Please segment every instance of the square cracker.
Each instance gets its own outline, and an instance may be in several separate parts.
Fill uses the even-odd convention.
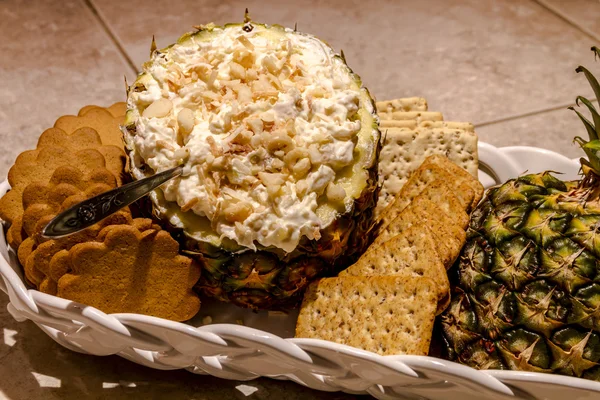
[[[378,113],[383,114],[391,113],[399,111],[409,112],[412,111],[427,111],[428,109],[427,101],[423,98],[417,97],[411,97],[409,98],[402,98],[384,101],[380,101],[376,102],[376,106]]]
[[[434,283],[430,279],[405,276],[393,277],[360,277],[326,278],[311,284],[305,294],[297,322],[295,337],[322,339],[328,340],[384,355],[406,354],[427,355],[430,345],[437,301],[437,295]]]
[[[393,220],[383,229],[379,230],[378,234],[371,246],[375,246],[380,245],[405,231],[413,226],[417,226],[425,225],[431,229],[436,250],[442,262],[447,269],[452,265],[458,256],[466,240],[466,232],[456,223],[455,219],[448,215],[435,203],[428,199],[427,195],[422,193],[418,196]]]
[[[386,139],[380,154],[379,165],[379,180],[382,187],[376,209],[376,215],[380,215],[383,210],[390,204],[415,170],[430,156],[435,155],[444,156],[473,176],[477,176],[478,165],[477,144],[477,136],[459,129],[433,128],[422,127],[415,129],[391,128],[383,131]]]
[[[462,179],[474,190],[475,194],[473,201],[473,209],[479,202],[483,194],[483,186],[476,178],[477,174],[464,168],[460,168],[458,164],[453,162],[449,158],[439,155],[431,155],[423,164],[424,168],[434,165],[444,168]]]
[[[422,120],[419,125],[423,128],[438,129],[456,129],[465,131],[466,133],[470,133],[475,134],[475,130],[473,124],[469,122],[443,121],[436,121]]]
[[[457,225],[464,229],[468,226],[469,220],[469,216],[466,211],[470,207],[474,195],[471,188],[446,171],[434,166],[430,169],[418,170],[411,178],[396,197],[394,201],[382,212],[378,221],[380,227],[383,229],[403,211],[416,197],[420,195],[437,204],[439,208],[452,218]]]
[[[420,117],[415,119],[411,119],[406,116],[399,116],[402,114],[414,114],[412,113],[399,113],[395,113],[379,114],[381,119],[380,124],[380,129],[391,128],[418,129],[416,128],[439,129],[456,129],[465,131],[467,133],[475,134],[474,126],[468,122],[461,122],[437,120],[431,119],[433,116]],[[394,115],[398,115],[398,118],[394,118]],[[432,112],[429,114],[437,114]]]
[[[436,250],[436,245],[431,230],[425,226],[414,226],[408,228],[396,236],[380,245],[370,247],[360,258],[357,262],[339,274],[339,276],[390,276],[407,274],[416,278],[426,277],[432,280],[436,285],[438,296],[438,310],[440,314],[448,305],[450,288],[447,273]]]
[[[438,121],[443,121],[443,117],[442,113],[438,112],[426,111],[395,111],[390,113],[383,113],[379,114],[381,119],[380,127],[384,126],[381,123],[385,122],[404,121],[414,121],[418,124],[425,123],[430,123]]]

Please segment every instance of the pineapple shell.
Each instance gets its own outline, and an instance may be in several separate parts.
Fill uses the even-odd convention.
[[[371,150],[365,151],[357,146],[365,166],[362,171],[367,177],[349,212],[339,213],[332,223],[321,231],[320,240],[308,240],[305,236],[293,252],[287,253],[275,248],[260,248],[256,251],[245,249],[226,239],[219,245],[199,240],[180,227],[170,225],[170,230],[180,241],[184,253],[198,260],[203,267],[202,276],[195,288],[203,294],[244,307],[255,309],[271,309],[297,304],[309,283],[318,277],[331,275],[353,263],[368,246],[372,240],[373,212],[379,193],[377,165],[381,143],[375,104],[367,89],[363,87],[360,78],[348,68],[354,82],[361,88],[360,113],[364,130],[369,133]],[[182,43],[192,40],[209,40],[213,30],[219,28],[210,24],[194,32],[183,35],[176,43]],[[247,21],[243,24],[227,24],[223,28],[246,26],[258,26],[281,33],[286,29],[278,25],[265,25]],[[128,110],[124,129],[135,134],[135,125],[132,113]],[[128,90],[143,90],[145,77],[142,72]],[[169,219],[152,203],[153,215],[167,225]],[[331,56],[344,61],[343,56],[337,55],[329,48]],[[158,54],[168,52],[169,47],[158,51]],[[148,174],[153,174],[152,170],[143,166]]]

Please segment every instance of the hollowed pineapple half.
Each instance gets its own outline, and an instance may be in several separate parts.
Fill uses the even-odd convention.
[[[150,195],[155,215],[180,232],[185,251],[203,264],[202,278],[196,287],[203,293],[250,308],[274,308],[296,300],[311,280],[355,259],[367,246],[373,208],[377,198],[377,160],[381,142],[373,100],[359,78],[329,46],[315,37],[276,25],[271,26],[247,21],[218,27],[211,24],[183,36],[174,44],[162,50],[154,50],[134,84],[128,89],[128,108],[124,132],[134,178],[139,179],[179,165],[184,167],[184,175],[165,184]]]

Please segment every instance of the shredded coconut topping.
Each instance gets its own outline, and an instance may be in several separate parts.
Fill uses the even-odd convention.
[[[164,200],[177,203],[181,209],[209,219],[211,228],[222,238],[228,238],[247,248],[256,249],[256,244],[276,247],[288,252],[295,249],[302,237],[317,239],[328,221],[322,221],[316,213],[319,202],[326,201],[348,206],[353,201],[337,181],[341,171],[353,163],[356,137],[362,126],[358,115],[360,91],[347,67],[319,39],[287,30],[276,35],[258,24],[250,33],[240,27],[214,28],[208,42],[191,37],[187,42],[175,45],[164,52],[156,52],[144,68],[143,86],[129,92],[128,108],[134,112],[135,131],[125,136],[129,147],[133,149],[134,174],[144,176],[139,169],[144,163],[157,172],[184,164],[184,174],[162,186]]]

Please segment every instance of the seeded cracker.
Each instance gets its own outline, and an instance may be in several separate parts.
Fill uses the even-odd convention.
[[[441,156],[435,158],[430,162],[425,161],[410,177],[406,183],[394,197],[394,201],[389,204],[379,215],[379,221],[381,226],[385,226],[393,219],[418,195],[429,185],[433,182],[437,180],[441,181],[441,184],[446,185],[462,205],[464,211],[470,212],[473,206],[478,203],[483,192],[483,187],[478,181],[465,171],[448,160]]]
[[[436,285],[438,294],[438,312],[443,311],[448,304],[450,287],[446,271],[436,250],[431,229],[421,226],[413,226],[379,246],[370,246],[357,262],[339,274],[339,276],[381,276],[408,275],[418,279],[424,277],[431,279]]]
[[[380,123],[380,128],[388,128],[423,129],[442,129],[461,130],[467,133],[471,133],[471,137],[475,134],[474,127],[471,123],[465,122],[443,121],[444,120],[429,119],[433,117],[418,117],[415,119],[408,119],[408,116],[413,113],[394,113],[390,115],[395,119],[382,119]],[[432,114],[439,114],[437,113],[429,112]],[[426,113],[418,113],[422,115]]]
[[[383,211],[393,200],[408,179],[411,173],[417,169],[429,156],[436,155],[445,156],[453,163],[464,169],[473,176],[477,176],[478,163],[477,150],[477,138],[475,134],[468,132],[463,129],[435,128],[421,126],[415,127],[381,129],[385,134],[386,140],[381,151],[379,166],[379,181],[382,186],[376,210],[376,215],[380,215]],[[416,121],[396,121],[403,124],[410,123],[416,124]]]
[[[403,98],[384,101],[380,101],[376,102],[376,107],[378,113],[382,119],[389,119],[387,115],[398,111],[402,112],[423,111],[427,111],[428,109],[427,101],[423,98],[417,97],[413,97],[409,98]]]
[[[432,165],[436,165],[440,167],[444,168],[463,179],[474,191],[475,195],[473,199],[471,207],[474,208],[478,204],[481,199],[483,195],[483,187],[479,181],[475,179],[473,174],[468,174],[465,169],[461,168],[456,164],[451,162],[448,158],[439,155],[435,155],[430,157],[425,161],[423,166],[426,168]]]
[[[442,113],[438,112],[424,111],[396,111],[391,113],[378,113],[381,119],[380,127],[386,127],[385,123],[396,122],[413,122],[417,125],[426,123],[430,124],[434,122],[443,122],[443,117]]]
[[[416,279],[410,276],[384,277],[359,277],[327,278],[311,284],[304,297],[296,327],[296,337],[322,339],[336,342],[384,355],[406,354],[427,355],[431,339],[437,301],[435,285],[431,280],[424,278]]]
[[[440,209],[436,203],[428,199],[427,193],[422,193],[413,200],[386,228],[380,230],[372,246],[380,245],[405,231],[412,226],[418,227],[424,225],[431,229],[433,239],[435,243],[435,248],[442,262],[447,269],[452,265],[458,256],[466,239],[466,233],[456,222],[456,220]]]
[[[469,216],[465,211],[465,197],[460,197],[460,186],[448,179],[454,179],[454,176],[444,179],[434,179],[416,182],[414,185],[409,182],[403,189],[394,202],[384,211],[379,222],[380,229],[384,229],[418,196],[423,194],[423,197],[437,204],[440,211],[445,213],[459,226],[465,230],[469,222]]]

